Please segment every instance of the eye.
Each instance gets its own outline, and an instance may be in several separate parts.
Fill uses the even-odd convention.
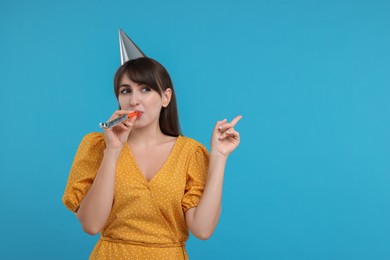
[[[127,94],[131,92],[131,89],[129,88],[123,88],[120,90],[120,94]]]
[[[151,90],[151,88],[147,86],[143,86],[141,90],[143,92],[150,92]]]

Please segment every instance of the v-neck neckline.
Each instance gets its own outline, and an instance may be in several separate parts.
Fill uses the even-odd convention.
[[[176,149],[177,145],[178,147],[179,139],[181,139],[181,138],[180,134],[176,139],[175,142],[172,147],[167,158],[159,170],[155,173],[154,174],[150,180],[148,181],[146,177],[141,170],[136,161],[136,159],[130,146],[126,141],[126,145],[129,152],[130,157],[134,166],[136,170],[139,174],[142,179],[149,185],[150,185],[153,180],[162,172],[171,159],[172,155]]]

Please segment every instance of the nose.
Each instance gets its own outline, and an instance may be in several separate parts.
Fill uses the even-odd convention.
[[[139,93],[136,92],[138,91],[134,91],[131,96],[130,99],[130,104],[133,108],[134,107],[140,104],[140,97]]]

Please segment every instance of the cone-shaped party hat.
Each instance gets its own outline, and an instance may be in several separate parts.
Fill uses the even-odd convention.
[[[120,49],[120,53],[121,65],[122,65],[127,61],[133,59],[135,59],[141,57],[146,57],[143,53],[129,37],[120,29],[119,30],[119,35]]]

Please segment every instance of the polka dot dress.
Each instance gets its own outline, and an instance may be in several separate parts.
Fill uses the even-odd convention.
[[[124,144],[117,163],[113,207],[106,224],[100,234],[100,238],[91,254],[89,259],[188,259],[185,247],[185,242],[189,236],[184,213],[190,208],[197,206],[203,191],[206,179],[208,162],[208,153],[205,147],[196,141],[179,135],[166,162],[149,182],[139,169],[129,146]],[[63,202],[72,212],[77,212],[80,204],[93,182],[102,160],[105,147],[104,137],[103,133],[90,133],[84,137],[75,156],[63,198]]]

